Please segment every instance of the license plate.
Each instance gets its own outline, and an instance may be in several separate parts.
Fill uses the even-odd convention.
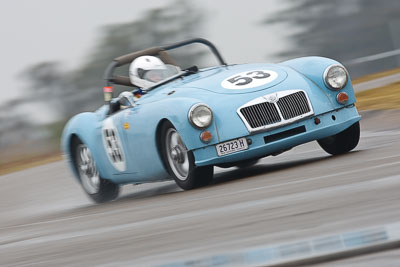
[[[236,152],[248,149],[248,145],[246,139],[247,138],[241,138],[233,140],[232,140],[222,143],[216,145],[216,148],[218,156],[222,156]]]

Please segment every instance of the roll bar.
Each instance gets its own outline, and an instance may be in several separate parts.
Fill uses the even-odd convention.
[[[104,74],[104,78],[106,81],[106,87],[116,84],[129,86],[133,86],[132,85],[128,76],[122,76],[114,75],[116,68],[129,64],[135,59],[141,56],[147,55],[152,56],[159,56],[162,61],[167,64],[176,65],[174,61],[166,51],[175,49],[184,46],[196,43],[203,44],[209,47],[213,54],[214,54],[221,65],[227,65],[223,58],[215,46],[209,41],[205,39],[201,38],[194,38],[169,45],[151,48],[128,54],[115,58],[107,67]]]

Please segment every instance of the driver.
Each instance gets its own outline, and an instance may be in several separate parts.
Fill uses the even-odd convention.
[[[132,61],[130,66],[129,71],[130,80],[132,84],[145,90],[159,82],[179,73],[180,71],[179,67],[171,65],[165,64],[158,58],[154,56],[141,56]]]

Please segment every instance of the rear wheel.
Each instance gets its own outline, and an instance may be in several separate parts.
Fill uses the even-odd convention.
[[[182,189],[187,190],[199,187],[204,186],[210,183],[213,177],[213,166],[196,167],[194,164],[194,157],[192,152],[188,151],[180,135],[170,122],[165,122],[161,128],[161,146],[163,158],[167,169],[169,173],[174,179],[175,181]]]
[[[89,148],[79,140],[77,138],[74,143],[74,147],[75,157],[74,163],[79,176],[82,187],[91,199],[97,203],[101,203],[111,201],[118,197],[119,191],[119,185],[113,183],[105,179],[101,178],[97,169],[95,161]]]
[[[322,139],[318,140],[319,145],[328,153],[332,155],[337,155],[345,153],[350,151],[356,147],[359,141],[360,135],[360,127],[359,122],[357,122],[345,130],[335,135]]]

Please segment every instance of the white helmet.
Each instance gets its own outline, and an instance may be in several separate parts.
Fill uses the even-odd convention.
[[[150,87],[163,80],[175,74],[179,73],[179,68],[175,66],[169,65],[164,64],[159,58],[152,56],[142,56],[137,58],[132,62],[130,66],[129,71],[130,80],[132,84],[141,88],[145,90]]]

